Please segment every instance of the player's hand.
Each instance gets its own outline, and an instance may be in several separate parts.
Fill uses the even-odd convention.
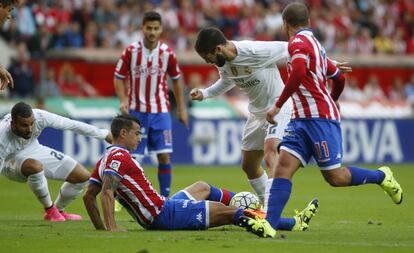
[[[9,85],[13,88],[14,87],[14,83],[11,75],[6,69],[1,66],[0,67],[0,90],[2,90],[8,85]]]
[[[178,117],[180,122],[187,128],[189,127],[189,120],[188,115],[186,110],[185,109],[183,110],[178,110]]]
[[[190,91],[190,99],[192,100],[196,100],[200,101],[204,99],[203,95],[200,89],[196,88],[195,88]]]
[[[113,140],[113,137],[111,133],[108,133],[108,134],[105,139],[105,141],[109,143],[110,144],[112,144]]]
[[[342,73],[348,73],[352,72],[352,67],[348,65],[350,64],[347,62],[336,62],[336,66],[339,68]]]
[[[267,112],[266,119],[270,124],[276,124],[276,120],[275,122],[274,118],[279,112],[280,110],[281,109],[275,106],[272,109]]]
[[[123,115],[127,115],[129,114],[128,109],[128,101],[123,101],[125,102],[121,102],[120,105],[120,110]]]

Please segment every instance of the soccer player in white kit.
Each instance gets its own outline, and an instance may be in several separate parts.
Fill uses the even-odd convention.
[[[246,174],[252,187],[258,195],[262,203],[264,202],[265,190],[268,178],[260,164],[264,158],[267,168],[272,168],[277,158],[277,147],[283,136],[285,128],[290,119],[291,109],[291,103],[286,103],[277,119],[278,125],[271,125],[266,122],[266,112],[274,104],[274,99],[279,97],[284,86],[276,62],[288,58],[287,42],[271,41],[267,42],[261,41],[229,41],[218,28],[206,28],[201,30],[196,41],[195,50],[206,62],[216,64],[220,74],[220,79],[206,89],[193,89],[190,93],[191,100],[201,100],[217,96],[224,93],[237,86],[249,97],[249,115],[243,131],[242,144],[242,167]]]
[[[12,108],[11,113],[6,115],[0,122],[0,174],[14,181],[21,182],[27,182],[32,191],[45,208],[44,219],[56,222],[68,220],[79,220],[83,218],[79,215],[64,212],[64,208],[70,204],[82,191],[84,187],[88,182],[90,174],[86,169],[72,158],[54,149],[39,144],[37,139],[44,128],[49,127],[64,130],[71,130],[77,133],[88,136],[101,139],[105,139],[111,143],[112,137],[108,130],[100,129],[88,124],[66,118],[43,110],[33,109],[27,103],[19,102]],[[53,204],[48,188],[48,184],[46,178],[65,181],[60,189],[59,194],[55,202]]]

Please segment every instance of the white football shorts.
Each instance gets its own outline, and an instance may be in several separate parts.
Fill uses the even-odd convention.
[[[268,123],[266,119],[266,115],[258,115],[250,114],[248,118],[243,131],[242,144],[242,150],[246,151],[259,150],[263,150],[265,140],[274,138],[282,140],[285,132],[286,127],[290,120],[292,111],[292,106],[290,98],[283,106],[280,111],[275,117],[277,124],[275,125]]]
[[[77,164],[77,161],[70,157],[54,149],[41,145],[35,142],[30,145],[18,153],[12,158],[6,161],[1,172],[2,175],[5,176],[11,180],[21,182],[26,182],[27,178],[23,175],[21,171],[21,167],[24,161],[30,158],[38,161],[42,163],[44,172],[46,178],[65,181],[69,174],[70,174]]]

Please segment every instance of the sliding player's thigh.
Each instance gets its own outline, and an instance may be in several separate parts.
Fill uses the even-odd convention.
[[[152,224],[150,229],[165,230],[203,230],[208,228],[209,224],[209,211],[208,213],[209,201],[197,201],[186,199],[170,199],[166,200],[163,208],[160,214],[157,216]]]

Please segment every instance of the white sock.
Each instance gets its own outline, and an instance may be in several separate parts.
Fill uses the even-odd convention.
[[[44,171],[42,170],[41,172],[28,176],[28,178],[27,182],[30,188],[35,195],[44,207],[44,208],[48,208],[52,206],[53,204],[48,188],[48,184],[47,180],[44,175]]]
[[[261,204],[263,205],[264,204],[265,192],[266,185],[268,178],[266,173],[264,171],[261,177],[254,179],[250,179],[248,180],[250,184],[258,196]]]
[[[82,183],[73,184],[68,182],[64,182],[59,192],[59,194],[55,202],[55,204],[59,211],[63,211],[83,190],[84,186],[86,186],[88,182],[89,181],[86,181]]]
[[[268,206],[268,202],[270,194],[270,189],[272,185],[273,181],[273,178],[269,178],[267,181],[266,186],[264,202],[264,207],[263,207],[265,212],[267,212]]]

